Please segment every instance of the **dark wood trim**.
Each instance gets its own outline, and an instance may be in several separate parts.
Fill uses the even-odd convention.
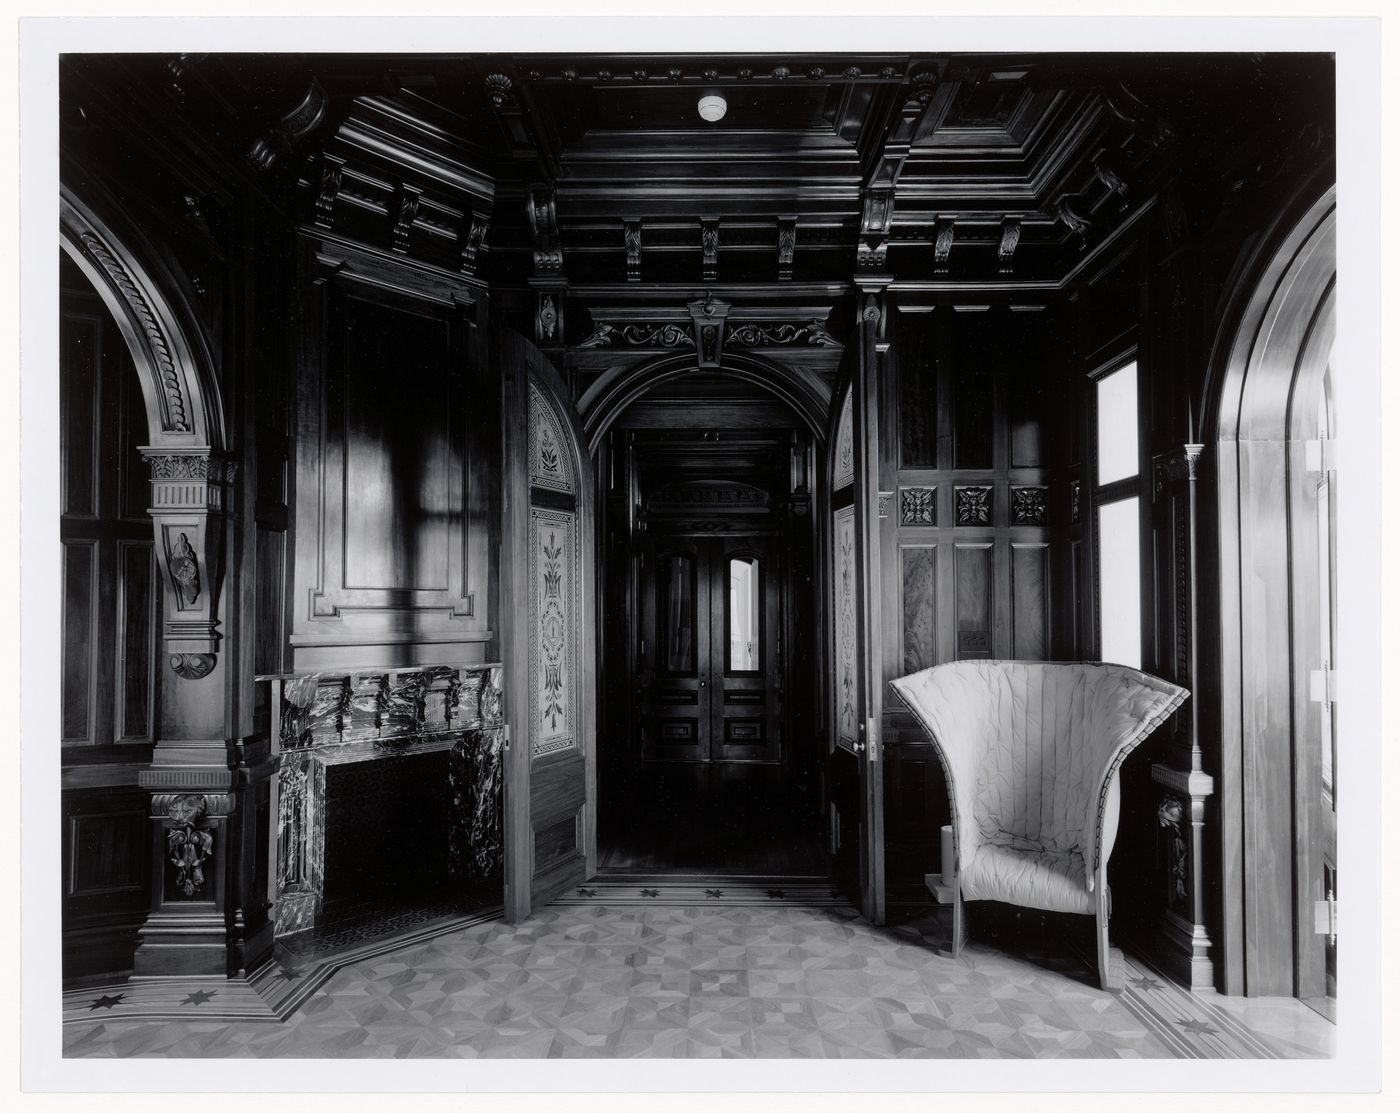
[[[1290,678],[1288,501],[1278,496],[1287,486],[1288,407],[1301,349],[1319,303],[1335,282],[1335,190],[1331,190],[1281,239],[1241,315],[1230,348],[1212,372],[1218,389],[1208,406],[1216,425],[1206,433],[1213,461],[1219,564],[1219,606],[1214,614],[1202,614],[1202,628],[1219,630],[1221,876],[1222,880],[1222,990],[1228,994],[1294,994],[1296,987],[1293,888],[1278,881],[1293,874],[1293,696]]]

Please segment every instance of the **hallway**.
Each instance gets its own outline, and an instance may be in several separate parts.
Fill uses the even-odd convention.
[[[603,874],[648,872],[789,877],[827,877],[828,865],[815,806],[780,779],[778,770],[738,766],[676,765],[641,773],[629,796],[601,814],[599,862]]]
[[[595,886],[593,898],[577,894],[518,925],[490,922],[443,932],[340,968],[283,1021],[265,1004],[261,1020],[199,1021],[200,1010],[217,1009],[221,996],[257,996],[245,985],[134,985],[65,994],[65,1057],[326,1057],[999,1058],[1298,1058],[1331,1055],[1332,1027],[1294,999],[1232,999],[1189,993],[1130,957],[1126,991],[1112,996],[1091,985],[1088,962],[1049,942],[1025,955],[973,943],[956,962],[933,952],[940,929],[928,920],[888,929],[872,927],[847,906],[807,907],[798,889],[778,896],[734,891],[692,902],[672,888],[651,896],[620,886]],[[173,1013],[189,1020],[139,1018]]]

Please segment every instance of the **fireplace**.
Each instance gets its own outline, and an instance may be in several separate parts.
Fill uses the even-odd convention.
[[[439,666],[259,676],[270,685],[276,772],[270,838],[276,853],[269,883],[276,937],[281,942],[349,920],[394,919],[395,910],[463,910],[500,903],[502,890],[501,767],[503,732],[499,665]]]

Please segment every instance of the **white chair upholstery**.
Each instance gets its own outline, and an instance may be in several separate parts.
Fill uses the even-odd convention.
[[[955,863],[953,952],[963,943],[961,900],[994,900],[1031,908],[1097,916],[1100,979],[1105,989],[1122,987],[1108,947],[1108,898],[1105,873],[1118,826],[1119,768],[1128,754],[1174,712],[1187,697],[1186,690],[1132,668],[1116,664],[967,661],[938,666],[891,681],[891,687],[926,729],[942,762],[950,793]]]

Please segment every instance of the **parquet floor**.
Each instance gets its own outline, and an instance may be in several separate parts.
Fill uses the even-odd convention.
[[[974,942],[957,961],[933,953],[940,927],[926,920],[891,929],[872,927],[844,904],[802,904],[803,894],[673,892],[652,897],[617,888],[548,907],[524,924],[483,922],[450,930],[424,931],[408,946],[388,947],[341,967],[288,1006],[285,978],[264,975],[262,984],[285,1004],[258,1017],[227,1010],[250,985],[161,986],[162,1003],[142,1017],[142,999],[154,989],[137,984],[65,995],[65,1055],[153,1057],[905,1057],[1248,1058],[1329,1055],[1332,1027],[1296,1002],[1239,1002],[1190,994],[1130,958],[1128,990],[1118,996],[1099,991],[1084,959],[1063,949],[1013,954]]]

